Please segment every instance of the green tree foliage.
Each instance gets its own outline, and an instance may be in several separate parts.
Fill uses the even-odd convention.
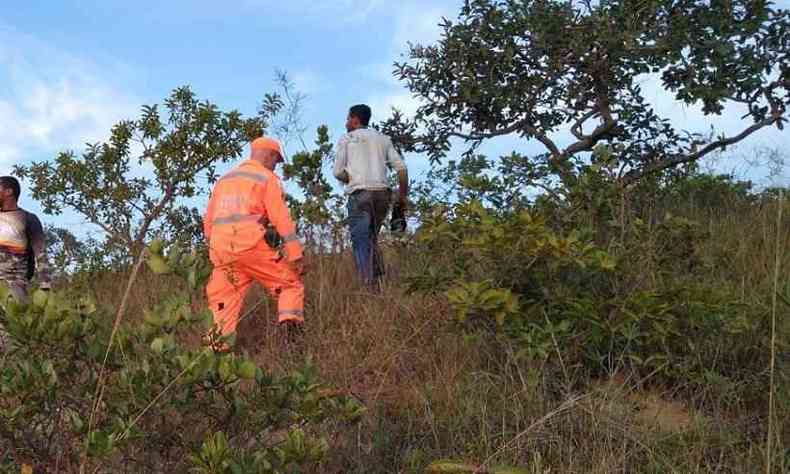
[[[713,2],[690,0],[680,2],[607,0],[601,2],[541,0],[466,0],[456,21],[444,20],[442,38],[433,45],[411,45],[409,60],[396,65],[396,73],[421,102],[413,121],[398,115],[383,125],[410,150],[426,151],[436,161],[445,155],[453,138],[467,142],[471,154],[484,140],[510,134],[542,143],[546,152],[533,158],[546,174],[560,177],[566,186],[573,184],[583,157],[600,144],[607,144],[607,154],[617,167],[616,178],[627,185],[644,176],[696,160],[731,145],[772,124],[781,129],[790,97],[790,12],[774,8],[770,2],[745,0]],[[745,112],[742,131],[732,136],[706,136],[675,128],[669,119],[656,114],[640,85],[651,78],[680,104],[700,106],[706,115],[720,115],[728,104],[739,104]],[[566,144],[559,142],[559,132],[570,132],[571,140]]]
[[[596,373],[624,370],[701,389],[715,379],[722,383],[750,379],[757,387],[766,382],[759,369],[765,365],[764,308],[744,304],[734,290],[739,283],[722,281],[717,266],[727,264],[700,252],[712,234],[694,220],[667,212],[657,215],[662,203],[674,211],[682,201],[687,209],[732,207],[748,211],[760,198],[749,191],[749,185],[725,176],[708,176],[691,169],[685,174],[657,181],[644,180],[630,191],[629,217],[623,216],[623,190],[603,177],[607,169],[596,164],[585,165],[564,199],[548,194],[529,199],[509,182],[510,177],[496,172],[489,160],[473,154],[432,172],[435,181],[446,185],[445,193],[422,193],[423,216],[413,259],[419,259],[418,270],[409,280],[411,290],[443,294],[465,332],[500,335],[517,359],[550,364],[562,379],[568,379],[568,366]],[[498,168],[512,165],[518,156],[505,157]],[[741,396],[760,397],[757,392],[744,387]],[[721,355],[720,347],[731,348]]]
[[[283,165],[283,174],[285,178],[295,181],[302,196],[296,197],[289,194],[288,199],[292,214],[299,224],[300,232],[306,239],[308,244],[317,249],[321,248],[341,231],[339,227],[342,210],[342,197],[334,192],[327,178],[327,168],[331,163],[333,156],[333,146],[330,140],[328,128],[325,124],[317,129],[316,135],[315,148],[296,153],[290,158],[290,162]]]
[[[61,153],[54,162],[46,161],[15,167],[15,174],[29,181],[32,197],[40,202],[46,214],[57,215],[66,210],[74,211],[105,231],[104,251],[116,259],[124,261],[141,250],[145,240],[160,234],[195,241],[201,236],[200,211],[187,201],[207,192],[206,186],[216,180],[216,165],[237,159],[248,141],[262,134],[271,119],[282,107],[282,100],[276,95],[267,95],[257,116],[245,119],[238,111],[223,112],[213,103],[201,100],[186,86],[173,91],[163,105],[143,106],[140,118],[120,122],[114,126],[108,142],[89,144],[81,157],[70,151]]]

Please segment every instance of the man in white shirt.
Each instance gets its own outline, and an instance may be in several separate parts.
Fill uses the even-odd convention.
[[[408,174],[404,161],[393,145],[389,137],[375,130],[368,128],[371,116],[371,110],[367,105],[359,104],[350,108],[346,122],[347,133],[341,137],[337,145],[334,172],[335,177],[345,184],[345,192],[349,197],[347,206],[349,227],[351,236],[353,252],[358,273],[365,283],[374,287],[383,273],[383,263],[377,240],[380,228],[386,217],[393,195],[390,189],[387,177],[387,168],[397,171],[399,185],[398,202],[405,213],[408,193]]]

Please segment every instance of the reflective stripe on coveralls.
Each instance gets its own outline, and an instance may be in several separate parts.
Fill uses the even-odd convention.
[[[215,265],[206,290],[210,308],[214,316],[214,321],[219,327],[221,334],[226,335],[235,332],[238,324],[245,296],[253,281],[257,281],[273,296],[277,296],[278,322],[292,321],[304,322],[303,308],[304,288],[301,278],[291,266],[282,260],[277,261],[278,255],[262,240],[258,246],[239,255],[230,263]]]

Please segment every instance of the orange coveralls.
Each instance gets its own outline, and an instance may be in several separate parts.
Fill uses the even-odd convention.
[[[221,178],[214,187],[203,222],[205,235],[209,245],[209,254],[214,268],[206,290],[209,305],[222,335],[234,333],[238,323],[244,297],[253,281],[257,281],[274,296],[278,297],[278,322],[288,321],[303,322],[304,287],[300,275],[288,264],[302,257],[302,247],[296,235],[295,227],[284,199],[280,179],[271,171],[256,161],[246,160]],[[267,244],[264,237],[267,222],[271,222],[285,243],[286,260]]]

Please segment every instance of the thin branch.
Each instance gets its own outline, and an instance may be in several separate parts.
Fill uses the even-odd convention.
[[[716,150],[738,143],[757,131],[778,122],[782,117],[781,113],[775,112],[772,116],[764,119],[750,126],[737,135],[720,139],[710,143],[698,151],[690,154],[678,154],[672,155],[668,158],[651,164],[642,169],[631,171],[624,176],[621,181],[623,185],[627,186],[650,174],[683,164],[695,161]]]
[[[775,377],[776,361],[777,301],[778,287],[781,263],[783,254],[781,242],[782,232],[782,215],[784,207],[784,199],[781,189],[779,196],[778,216],[776,222],[775,265],[774,271],[771,320],[770,358],[769,371],[769,396],[768,419],[768,429],[766,441],[766,473],[770,474],[772,472],[773,458],[774,456],[773,449],[775,417]]]
[[[579,140],[583,140],[587,137],[583,133],[582,127],[583,123],[592,117],[598,112],[594,109],[589,111],[577,120],[571,128],[572,134]]]
[[[72,202],[67,204],[71,206],[79,212],[88,217],[89,222],[99,227],[110,236],[123,241],[131,246],[132,242],[129,236],[114,230],[106,224],[103,223],[96,217],[94,212],[87,209],[83,206],[77,203]]]
[[[89,418],[87,436],[90,436],[93,429],[95,419],[103,399],[105,384],[105,372],[110,352],[122,319],[125,313],[128,303],[128,299],[140,269],[147,255],[147,250],[143,249],[140,253],[136,264],[130,277],[115,319],[101,367],[97,380],[97,386],[93,398],[92,407]],[[87,462],[87,449],[88,441],[86,438],[85,445],[86,450],[83,454],[79,472],[83,473]]]
[[[515,122],[509,126],[501,129],[485,133],[463,134],[459,132],[453,132],[449,135],[468,140],[473,140],[478,141],[510,134],[521,130],[534,137],[544,144],[549,151],[554,156],[558,156],[562,153],[556,145],[545,133],[540,131],[534,126],[525,120]]]
[[[167,187],[163,196],[157,204],[148,215],[145,216],[139,228],[133,244],[136,245],[142,245],[150,226],[155,220],[159,218],[162,211],[174,198],[176,183],[173,183]]]
[[[617,122],[611,118],[610,120],[606,120],[600,125],[589,135],[584,137],[576,142],[570,145],[562,151],[562,156],[566,158],[574,155],[579,152],[591,150],[603,137],[613,132],[616,128]]]

